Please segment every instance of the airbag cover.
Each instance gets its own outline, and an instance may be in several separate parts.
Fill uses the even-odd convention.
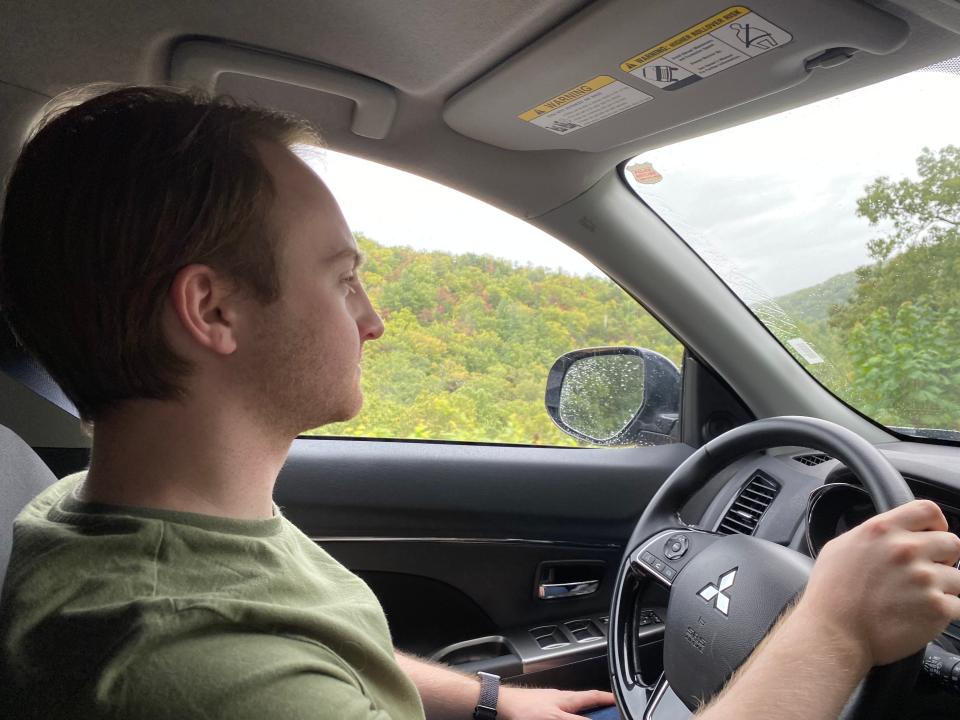
[[[666,677],[675,692],[692,711],[718,692],[733,673],[746,659],[776,621],[784,609],[804,589],[813,561],[798,553],[771,542],[742,535],[732,535],[716,542],[698,555],[680,572],[671,590],[665,636],[664,661]]]

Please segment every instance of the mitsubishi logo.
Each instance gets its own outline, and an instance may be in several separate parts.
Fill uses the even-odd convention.
[[[717,584],[710,583],[697,593],[705,601],[714,605],[724,616],[728,616],[730,597],[725,593],[734,585],[736,574],[739,568],[735,568],[721,575]]]

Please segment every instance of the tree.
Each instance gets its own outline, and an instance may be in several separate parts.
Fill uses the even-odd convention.
[[[894,182],[886,177],[879,178],[865,188],[865,195],[857,201],[857,215],[868,220],[872,226],[886,225],[891,228],[889,232],[868,242],[867,249],[875,263],[857,269],[857,283],[852,299],[832,313],[831,325],[848,331],[880,307],[886,307],[892,318],[903,303],[925,296],[929,307],[942,310],[960,306],[960,284],[956,281],[960,273],[960,147],[949,145],[935,153],[925,147],[917,161],[919,180],[904,179]]]
[[[889,425],[922,428],[960,429],[960,285],[957,280],[960,275],[960,147],[948,146],[935,153],[925,147],[917,161],[919,180],[904,179],[894,182],[883,176],[865,188],[865,195],[857,201],[857,214],[876,226],[886,225],[890,231],[869,241],[867,248],[874,262],[857,270],[856,287],[849,301],[832,311],[830,325],[841,337],[852,365],[847,386],[839,391],[853,404],[878,421]]]
[[[943,242],[951,234],[955,236],[960,225],[960,147],[948,145],[935,155],[929,148],[924,148],[917,162],[920,181],[902,180],[894,184],[886,177],[879,178],[866,188],[867,194],[857,202],[857,215],[866,218],[873,226],[887,219],[894,224],[894,231],[885,237],[870,241],[868,248],[872,258],[882,263],[894,252],[919,244],[933,245]]]
[[[880,308],[853,329],[850,336],[850,351],[857,370],[851,389],[852,396],[861,410],[883,424],[916,428],[957,428],[960,415],[960,355],[956,352],[960,344],[960,309],[952,308],[945,312],[936,311],[922,300],[918,303],[904,302],[891,317],[886,308]]]

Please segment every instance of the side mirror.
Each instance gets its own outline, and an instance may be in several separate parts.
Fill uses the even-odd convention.
[[[602,347],[577,350],[559,357],[549,372],[545,397],[546,410],[557,427],[575,438],[600,445],[662,444],[676,441],[679,422],[681,383],[680,372],[669,359],[652,350],[630,347]]]

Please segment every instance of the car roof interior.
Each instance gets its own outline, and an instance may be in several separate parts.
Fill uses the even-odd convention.
[[[807,0],[756,0],[747,7],[793,36],[781,52],[755,57],[679,94],[645,84],[622,70],[624,61],[731,7],[706,0],[653,1],[452,0],[293,0],[269,4],[248,0],[220,3],[130,1],[99,6],[38,0],[0,5],[0,174],[5,176],[45,103],[59,92],[87,82],[187,83],[305,115],[319,126],[329,148],[371,159],[441,182],[552,230],[546,217],[562,218],[565,205],[609,180],[620,163],[641,152],[808,103],[960,55],[960,3],[956,0]],[[641,88],[653,99],[568,135],[546,132],[519,116],[593,78],[605,76]],[[561,233],[561,237],[609,270],[617,257],[601,257],[583,240]],[[628,278],[616,278],[629,288],[637,285]]]
[[[624,0],[558,2],[546,0],[491,0],[483,2],[353,0],[349,2],[302,0],[266,4],[241,0],[226,5],[177,1],[113,3],[101,13],[72,3],[41,1],[3,5],[0,13],[4,37],[0,52],[4,136],[0,168],[6,171],[26,130],[47,98],[69,87],[93,81],[152,83],[185,80],[209,84],[210,77],[174,77],[188,43],[244,48],[245,60],[232,69],[230,55],[224,53],[217,90],[304,114],[318,124],[331,148],[384,162],[450,185],[528,218],[543,214],[583,192],[621,161],[642,151],[825,97],[958,55],[960,4],[952,0],[906,0],[868,4],[851,0],[755,0],[749,8],[786,29],[795,37],[787,53],[733,67],[693,93],[677,95],[653,87],[648,94],[665,96],[570,136],[555,136],[516,119],[518,114],[599,74],[623,75],[618,66],[625,59],[724,9],[706,0],[636,2]],[[330,68],[375,81],[396,98],[396,111],[383,138],[367,138],[352,131],[354,101],[310,86],[312,76]],[[804,65],[826,51],[843,46],[859,51],[844,65],[807,71]],[[257,70],[279,56],[302,71],[296,79]]]

